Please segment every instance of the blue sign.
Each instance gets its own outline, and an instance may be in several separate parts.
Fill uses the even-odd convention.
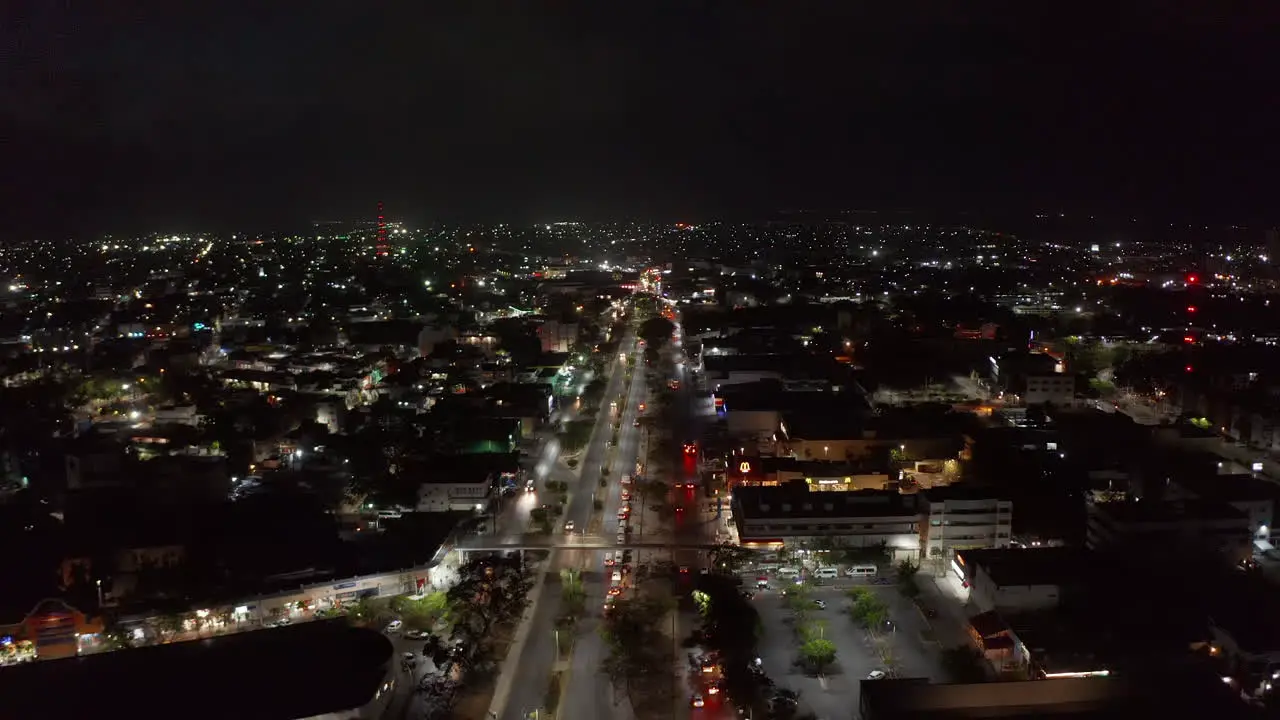
[[[342,590],[356,587],[358,583],[354,582],[348,582],[335,585],[333,589],[336,590]]]

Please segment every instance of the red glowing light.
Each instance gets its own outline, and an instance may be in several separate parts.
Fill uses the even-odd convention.
[[[1188,364],[1185,368],[1185,372],[1189,373],[1193,372],[1193,366],[1189,365]]]
[[[1194,284],[1198,282],[1198,278],[1195,274],[1187,276],[1187,284]]]
[[[1196,306],[1188,306],[1187,308],[1187,312],[1189,313],[1193,313],[1197,312],[1197,310]]]
[[[1194,344],[1195,340],[1196,339],[1192,336],[1184,336],[1183,341],[1184,339],[1184,343],[1190,344]]]

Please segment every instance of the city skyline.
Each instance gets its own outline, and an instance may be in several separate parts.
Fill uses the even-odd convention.
[[[6,170],[5,235],[140,230],[156,227],[292,226],[333,213],[363,218],[379,200],[412,221],[542,221],[555,217],[689,219],[759,215],[791,209],[891,208],[988,212],[1027,210],[1182,216],[1199,220],[1271,224],[1274,106],[1263,91],[1274,63],[1265,43],[1266,11],[1213,22],[1190,11],[1142,2],[1099,19],[1032,9],[983,13],[931,3],[913,14],[828,5],[813,9],[642,8],[618,13],[495,9],[359,9],[319,2],[302,15],[274,6],[249,18],[229,9],[138,12],[129,17],[56,6],[37,7],[1,31],[13,54],[3,68],[1,129],[20,141]]]

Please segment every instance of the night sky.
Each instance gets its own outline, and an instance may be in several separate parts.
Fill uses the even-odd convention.
[[[475,1],[89,2],[33,0],[0,8],[0,234],[288,226],[313,219],[367,216],[380,198],[392,217],[426,220],[556,220],[570,217],[680,219],[751,218],[782,209],[898,208],[1017,211],[1040,208],[1274,222],[1280,186],[1280,15],[1265,2],[1231,7],[1209,2],[1059,3],[753,2]]]

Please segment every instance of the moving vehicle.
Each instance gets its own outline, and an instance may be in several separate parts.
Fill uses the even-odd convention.
[[[615,585],[620,584],[622,580],[622,575],[620,571],[616,570],[612,574],[611,583]]]
[[[705,706],[705,701],[703,697],[700,693],[696,693],[692,696],[691,703],[692,707],[697,708],[701,708]]]
[[[385,633],[391,634],[396,633],[400,631],[403,625],[402,621],[397,619],[389,622],[385,629]]]
[[[780,567],[777,571],[777,575],[784,578],[793,577],[797,577],[801,574],[799,568],[789,567]]]
[[[767,589],[769,584],[768,578],[764,576],[760,576],[756,578],[756,587],[760,589]]]
[[[621,545],[626,544],[626,538],[625,533],[619,532],[616,539],[616,544]]]
[[[816,607],[820,609],[825,609],[826,605],[825,601],[816,598],[813,602]]]
[[[605,566],[613,566],[615,563],[615,559],[613,551],[606,551],[604,557],[604,562]]]
[[[877,573],[877,569],[875,565],[860,564],[849,567],[846,571],[846,576],[851,577],[874,577]]]
[[[570,520],[565,523],[564,529],[566,533],[571,533],[575,530],[575,525],[574,521]]]
[[[839,569],[836,567],[820,567],[814,572],[816,578],[833,579],[839,577]]]
[[[631,476],[627,475],[623,475],[621,478],[621,484],[625,486],[631,484],[632,480]]]

